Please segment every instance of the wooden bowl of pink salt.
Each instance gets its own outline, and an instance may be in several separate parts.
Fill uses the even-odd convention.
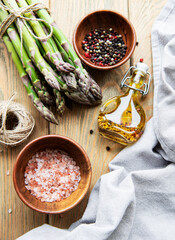
[[[67,137],[56,135],[48,135],[36,139],[27,144],[18,155],[13,172],[13,179],[15,190],[22,201],[31,208],[39,212],[50,214],[59,214],[71,209],[79,203],[84,197],[89,189],[92,173],[90,161],[86,153],[80,145],[73,140]]]

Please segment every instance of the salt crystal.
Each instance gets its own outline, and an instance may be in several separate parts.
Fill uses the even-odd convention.
[[[32,195],[39,199],[43,202],[47,202],[60,201],[65,198],[69,196],[74,191],[77,189],[81,178],[79,169],[79,166],[76,166],[76,162],[65,153],[66,152],[50,149],[46,149],[45,151],[41,151],[36,153],[28,162],[27,169],[24,174],[26,187],[30,191]]]
[[[12,209],[8,209],[8,213],[11,214],[12,213]]]
[[[6,175],[9,176],[10,172],[11,171],[7,170]]]

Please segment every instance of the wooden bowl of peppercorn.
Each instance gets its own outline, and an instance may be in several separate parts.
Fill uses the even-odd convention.
[[[76,52],[80,59],[86,64],[90,67],[101,70],[107,70],[115,68],[120,66],[126,62],[131,56],[135,48],[136,44],[136,34],[133,26],[125,17],[118,13],[113,11],[107,10],[99,10],[91,13],[84,17],[77,26],[74,31],[73,38],[73,45]]]

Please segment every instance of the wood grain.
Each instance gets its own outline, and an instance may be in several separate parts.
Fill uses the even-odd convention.
[[[149,66],[149,71],[152,75],[152,79],[149,92],[147,96],[141,99],[141,101],[145,110],[147,118],[147,120],[150,119],[153,113],[152,104],[153,106],[153,91],[154,87],[153,80],[152,58],[151,43],[151,32],[152,26],[156,18],[159,14],[166,2],[166,0],[160,0],[152,1],[150,0],[146,1],[134,0],[130,0],[128,8],[129,8],[129,17],[135,28],[137,35],[138,46],[137,46],[133,55],[131,59],[131,64],[135,64],[140,60],[138,59],[143,58],[145,63]],[[135,10],[139,9],[139,11]]]
[[[22,103],[26,108],[34,117],[36,121],[35,130],[27,142],[37,137],[47,134],[59,134],[68,136],[78,142],[86,151],[90,159],[92,166],[92,180],[90,192],[101,175],[108,172],[108,164],[123,147],[118,144],[103,138],[99,135],[97,125],[97,118],[100,106],[94,107],[83,106],[73,103],[69,110],[68,108],[64,115],[59,121],[59,126],[49,124],[41,118],[28,97],[14,65],[3,43],[0,41],[0,71],[1,75],[0,82],[0,100],[7,100],[15,91],[17,92],[16,101]],[[139,44],[136,48],[132,58],[125,64],[121,67],[107,72],[103,72],[90,69],[88,70],[102,88],[103,94],[103,102],[112,97],[122,93],[119,84],[124,74],[130,65],[130,60],[133,65],[142,57],[150,68],[152,74],[152,66],[151,43],[150,35],[153,22],[166,2],[166,0],[77,0],[43,0],[51,8],[52,15],[69,40],[72,41],[72,34],[75,27],[82,17],[93,11],[101,9],[110,9],[118,12],[122,14],[132,22],[135,28]],[[17,156],[24,145],[16,148],[2,148],[2,152],[0,152],[0,240],[13,240],[31,229],[44,223],[48,223],[57,227],[66,228],[72,223],[81,217],[85,209],[88,198],[88,194],[85,198],[79,205],[62,216],[57,215],[48,217],[47,215],[38,213],[26,207],[18,197],[14,189],[12,179],[12,173],[15,160]],[[142,102],[148,119],[152,116],[153,89],[153,81],[149,94]],[[95,132],[91,135],[89,132],[91,128]],[[110,147],[110,151],[105,150],[108,145]],[[12,213],[8,214],[8,209],[12,209]],[[6,175],[9,169],[9,176]]]
[[[25,205],[21,201],[14,190],[12,177],[13,171],[13,167],[17,156],[20,151],[25,144],[18,147],[10,148],[1,147],[3,152],[0,152],[0,185],[1,183],[0,192],[0,228],[0,239],[5,240],[13,240],[31,229],[44,223],[47,221],[47,215],[43,215],[31,210]],[[13,65],[12,59],[5,46],[1,40],[0,45],[0,71],[1,75],[0,84],[0,93],[1,100],[6,100],[10,98],[15,91],[17,94],[14,100],[24,105],[27,110],[31,113],[35,120],[36,124],[34,130],[32,134],[26,142],[28,142],[37,137],[43,135],[48,134],[48,124],[39,114],[32,104],[28,96],[14,64]],[[10,214],[8,211],[10,208],[12,211]],[[9,176],[7,175],[7,171],[9,171]]]
[[[118,152],[122,149],[121,145],[105,139],[99,135],[97,125],[98,112],[101,106],[93,107],[82,106],[77,104],[72,104],[72,110],[67,110],[59,123],[59,126],[50,125],[50,130],[52,134],[55,133],[65,135],[70,137],[77,141],[86,151],[90,159],[92,166],[92,180],[90,192],[100,176],[108,171],[108,164]],[[100,1],[88,0],[80,1],[72,0],[54,1],[52,0],[50,8],[53,12],[53,16],[59,26],[71,42],[74,28],[79,21],[83,17],[88,13],[100,9],[110,9],[122,13],[126,18],[128,15],[127,1],[120,1],[116,0],[108,1]],[[119,84],[124,73],[129,65],[129,61],[121,67],[107,72],[106,72],[89,69],[89,71],[93,77],[99,84],[102,88],[103,94],[103,102],[109,98],[119,94],[120,90]],[[74,221],[81,217],[87,204],[88,195],[79,205],[70,211],[64,214],[64,218],[58,218],[58,216],[49,216],[49,223],[62,228],[66,228]],[[95,132],[91,135],[89,132],[91,128]],[[107,146],[110,146],[110,151],[105,150]]]

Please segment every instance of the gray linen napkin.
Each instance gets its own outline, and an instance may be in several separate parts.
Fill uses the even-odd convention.
[[[154,24],[152,32],[153,67],[154,73],[154,111],[153,118],[148,122],[144,133],[140,140],[133,145],[126,148],[117,155],[109,165],[110,173],[103,175],[99,180],[91,193],[88,205],[82,219],[75,223],[67,230],[63,230],[47,225],[42,226],[32,230],[19,238],[17,240],[43,240],[50,239],[55,240],[59,239],[64,240],[105,240],[107,239],[112,240],[116,239],[121,240],[175,240],[175,138],[175,0],[169,0]]]

